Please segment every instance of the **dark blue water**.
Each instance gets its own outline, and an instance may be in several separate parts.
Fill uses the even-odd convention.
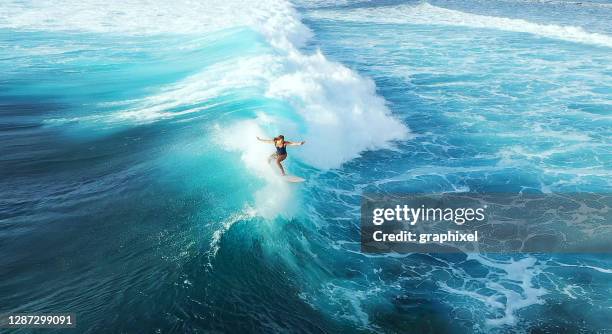
[[[45,3],[11,1],[0,6],[0,255],[0,312],[76,312],[79,332],[431,332],[471,333],[476,332],[603,332],[609,329],[612,262],[607,255],[491,255],[477,254],[374,256],[359,252],[359,205],[362,192],[610,192],[611,159],[612,44],[609,3],[479,1],[306,3],[263,2],[246,6],[240,2],[153,4],[55,1]],[[289,148],[288,171],[306,178],[305,184],[284,184],[264,161],[274,148],[255,141],[255,136],[272,136],[282,132],[291,140],[307,140],[303,147]]]

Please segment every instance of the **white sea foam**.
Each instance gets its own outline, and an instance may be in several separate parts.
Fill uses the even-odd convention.
[[[581,264],[577,265],[573,264],[570,264],[558,263],[559,266],[564,267],[571,267],[586,268],[591,269],[598,272],[606,274],[612,274],[612,270],[611,269],[603,268],[591,265]]]
[[[544,302],[542,298],[548,291],[542,287],[537,286],[535,282],[538,276],[542,271],[544,266],[538,263],[536,258],[528,257],[516,260],[512,259],[507,261],[503,261],[493,260],[479,254],[469,253],[468,258],[479,262],[486,267],[493,268],[500,270],[505,273],[498,280],[487,277],[484,282],[487,287],[496,292],[494,296],[487,296],[481,295],[476,292],[470,292],[467,296],[481,300],[484,298],[487,306],[499,310],[502,316],[486,320],[486,324],[491,327],[497,327],[511,325],[515,325],[517,321],[516,313],[520,310],[532,305],[541,304]],[[515,291],[514,289],[508,288],[508,285],[515,285],[520,288],[520,292]],[[503,302],[496,301],[491,303],[491,298],[499,298],[501,295]],[[454,293],[466,293],[465,290],[458,290]]]
[[[267,159],[270,154],[270,147],[255,140],[256,136],[261,135],[262,131],[256,121],[242,121],[232,125],[228,128],[217,127],[217,139],[221,145],[227,149],[240,152],[241,160],[250,173],[265,181],[265,185],[255,193],[255,207],[258,215],[265,218],[270,219],[280,215],[286,218],[292,218],[295,211],[296,205],[296,199],[293,190],[292,184],[284,181],[279,175],[278,169],[267,163]],[[232,133],[229,140],[225,133]]]
[[[315,18],[364,22],[403,24],[441,25],[461,26],[473,28],[495,29],[499,30],[528,33],[539,36],[555,39],[581,43],[612,47],[612,36],[585,31],[582,27],[570,26],[563,26],[551,24],[541,24],[530,22],[525,20],[473,14],[439,7],[426,3],[422,3],[418,5],[404,5],[354,9],[341,11],[321,10],[314,11],[309,15]]]
[[[284,43],[286,38],[293,44],[299,45],[309,37],[309,31],[299,20],[295,20],[295,11],[287,1],[263,0],[255,2],[246,0],[217,0],[199,1],[179,0],[170,2],[154,0],[130,0],[120,1],[86,0],[77,2],[68,0],[48,0],[32,1],[6,0],[0,7],[0,27],[17,30],[66,31],[108,33],[138,35],[169,34],[201,34],[239,26],[255,27],[273,42]]]
[[[176,107],[198,103],[238,88],[254,87],[262,89],[262,93],[271,98],[287,101],[296,113],[282,115],[270,114],[268,110],[261,110],[257,119],[250,120],[254,126],[260,127],[259,136],[267,137],[281,133],[294,140],[307,140],[307,145],[289,150],[304,162],[321,169],[338,167],[343,163],[358,156],[362,151],[384,147],[389,148],[391,140],[408,138],[407,128],[391,116],[384,99],[376,95],[374,83],[338,63],[329,61],[319,52],[312,55],[304,55],[293,49],[285,55],[265,55],[235,59],[214,65],[198,74],[165,88],[160,92],[145,99],[134,107],[119,113],[120,118],[149,121],[164,117],[174,117],[176,113],[167,111]],[[255,151],[263,145],[244,133],[226,129],[226,133],[231,133],[241,146],[236,148],[246,152]],[[200,109],[190,109],[185,112],[196,112]]]

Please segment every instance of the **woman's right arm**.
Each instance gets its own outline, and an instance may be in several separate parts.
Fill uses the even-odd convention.
[[[260,141],[268,143],[274,143],[274,141],[272,140],[267,139],[263,139],[257,136],[257,139]]]

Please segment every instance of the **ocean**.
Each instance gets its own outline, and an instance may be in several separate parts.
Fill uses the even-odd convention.
[[[176,0],[78,1],[60,0],[4,0],[0,8],[0,313],[75,312],[78,333],[257,333],[599,333],[612,331],[612,259],[607,254],[365,254],[360,251],[360,206],[362,193],[504,192],[509,193],[610,193],[612,182],[612,1],[467,0],[395,1]],[[288,148],[287,170],[306,179],[302,184],[285,183],[265,161],[275,148],[255,138],[281,135],[306,144]]]

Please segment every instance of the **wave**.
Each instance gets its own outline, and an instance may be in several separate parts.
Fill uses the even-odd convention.
[[[426,3],[422,3],[418,5],[403,5],[373,8],[360,8],[352,10],[333,11],[323,10],[314,11],[309,14],[312,18],[366,22],[400,24],[441,25],[460,26],[474,28],[494,29],[506,31],[527,33],[543,37],[580,43],[612,47],[612,37],[604,34],[589,32],[580,27],[572,26],[563,26],[551,24],[538,24],[521,19],[517,19],[473,14],[439,7]]]
[[[241,221],[245,221],[250,219],[256,216],[255,210],[247,205],[242,211],[235,213],[230,216],[225,220],[220,223],[220,227],[213,232],[207,253],[208,262],[207,264],[209,268],[213,268],[213,261],[217,254],[220,248],[220,244],[223,236],[233,225]]]
[[[11,1],[3,5],[0,14],[0,27],[24,31],[81,32],[108,35],[127,35],[155,39],[157,35],[178,35],[176,50],[202,48],[202,36],[205,43],[218,37],[235,44],[231,47],[214,49],[225,54],[210,61],[203,55],[201,69],[184,79],[156,88],[147,96],[122,104],[120,100],[112,102],[119,110],[110,114],[111,122],[153,122],[192,113],[209,113],[230,106],[224,99],[235,93],[240,100],[242,92],[253,98],[253,92],[270,103],[251,107],[222,112],[233,116],[215,124],[219,131],[212,131],[239,144],[219,145],[239,153],[247,171],[277,186],[271,192],[284,193],[286,186],[270,180],[276,169],[265,162],[271,148],[256,140],[255,136],[271,137],[281,133],[294,140],[305,140],[307,144],[291,152],[293,158],[319,169],[335,168],[369,150],[392,147],[392,141],[408,138],[408,127],[392,116],[385,100],[376,94],[375,84],[339,63],[328,60],[319,50],[307,55],[301,49],[313,34],[300,20],[298,13],[288,1],[270,0],[253,3],[249,1],[209,1],[201,3],[184,0],[175,2],[136,0],[108,4],[100,0],[89,0],[77,3],[65,0],[50,0],[38,2]],[[101,119],[85,115],[79,119],[85,122]],[[231,33],[243,35],[231,41]],[[259,212],[268,212],[262,208],[257,208]]]
[[[14,1],[4,4],[0,17],[0,27],[22,30],[71,31],[103,33],[151,35],[160,34],[178,34],[199,35],[237,27],[248,27],[264,37],[272,50],[259,55],[231,56],[228,60],[214,64],[182,81],[160,88],[156,92],[117,114],[118,118],[149,121],[177,115],[167,111],[178,106],[209,101],[231,90],[250,87],[259,88],[266,98],[287,102],[292,108],[281,113],[260,109],[257,118],[250,120],[260,128],[260,134],[270,136],[282,132],[296,139],[305,139],[308,143],[296,155],[304,162],[318,168],[335,168],[359,155],[364,150],[388,147],[390,141],[407,138],[408,128],[392,116],[384,99],[377,95],[374,83],[342,65],[329,60],[320,52],[305,54],[299,50],[312,35],[290,3],[283,1],[265,1],[254,3],[247,1],[216,1],[201,3],[186,1],[172,2],[135,0],[113,3],[112,7],[99,0],[90,0],[78,3],[62,0],[27,3]],[[247,152],[260,143],[234,132],[234,139],[245,144],[242,151]],[[183,110],[183,113],[202,111],[206,107]]]

